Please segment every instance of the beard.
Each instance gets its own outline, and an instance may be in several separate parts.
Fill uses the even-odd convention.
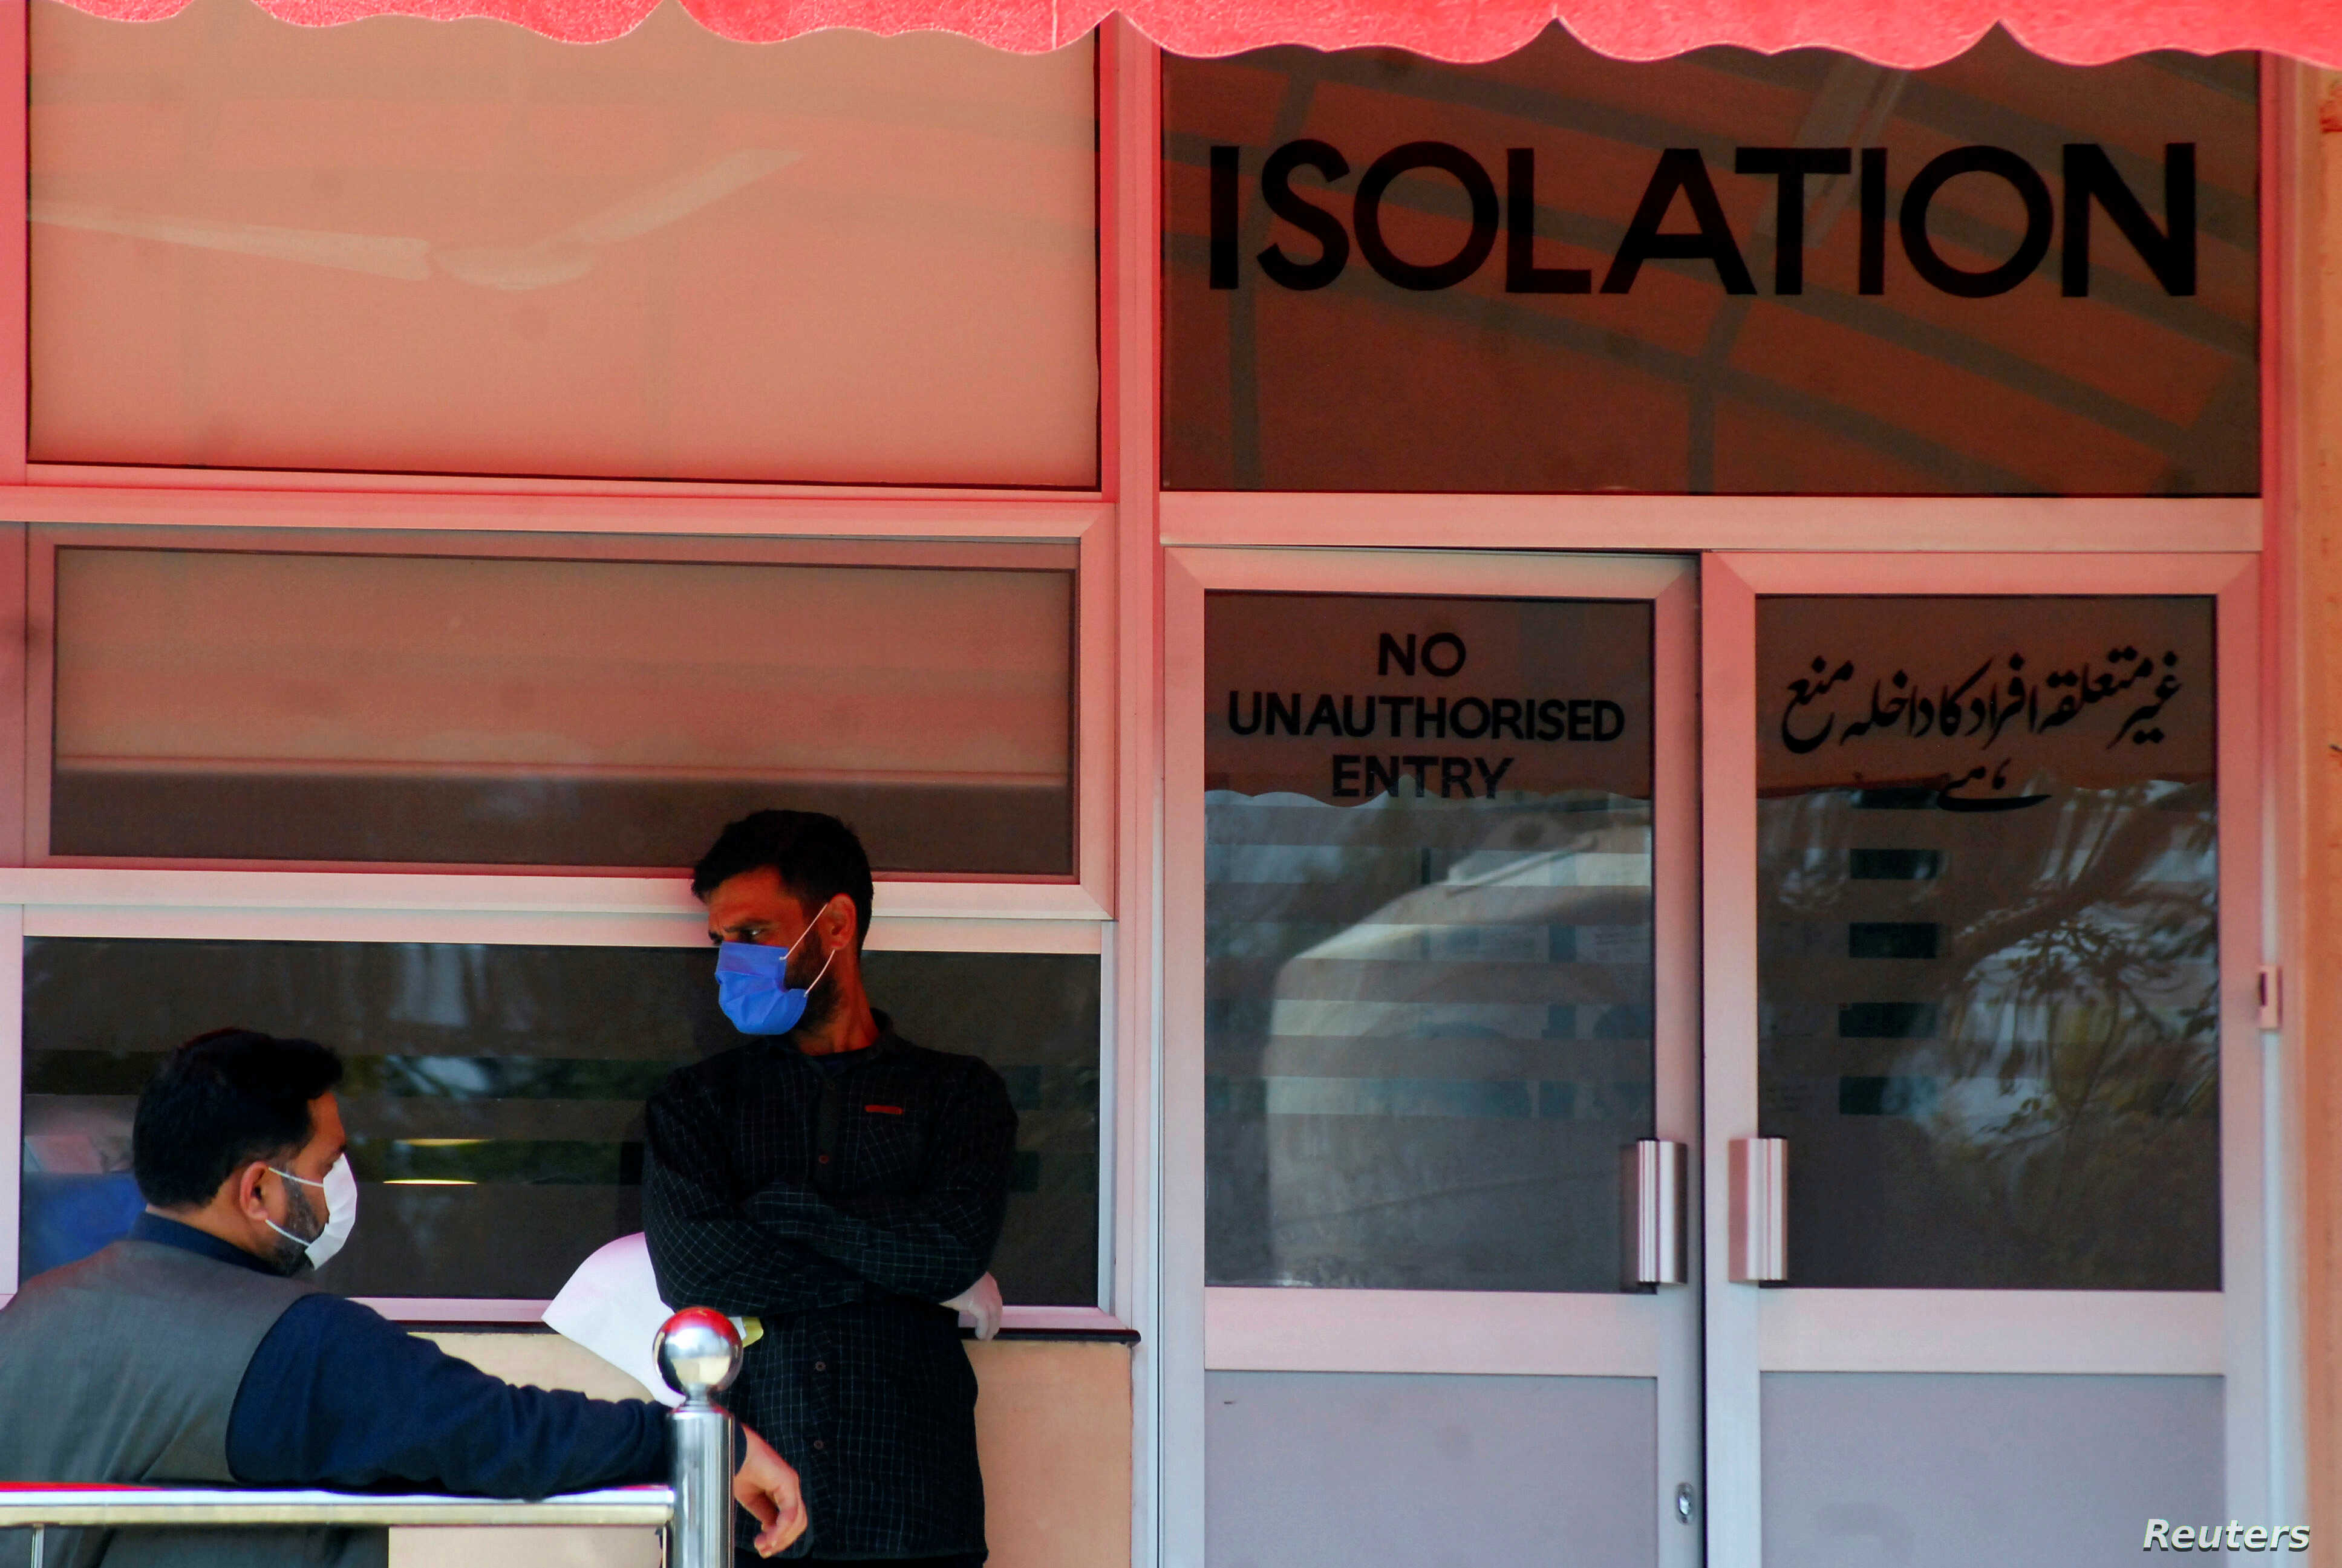
[[[792,1035],[816,1034],[835,1016],[838,1004],[836,988],[826,983],[825,965],[833,962],[831,954],[806,952],[788,962],[786,982],[791,988],[807,990],[806,1011],[791,1032]]]
[[[285,1231],[305,1238],[302,1242],[271,1233],[275,1249],[269,1260],[281,1274],[293,1275],[307,1262],[305,1244],[322,1233],[325,1223],[307,1196],[306,1191],[296,1183],[284,1183],[286,1197]]]

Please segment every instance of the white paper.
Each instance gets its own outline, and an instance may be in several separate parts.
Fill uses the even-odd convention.
[[[544,1323],[636,1379],[657,1399],[671,1406],[682,1404],[682,1396],[668,1387],[652,1355],[657,1333],[674,1312],[659,1296],[644,1235],[638,1232],[613,1241],[595,1253],[580,1265],[543,1314]]]

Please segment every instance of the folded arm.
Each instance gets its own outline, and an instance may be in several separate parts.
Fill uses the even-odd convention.
[[[647,1105],[644,1200],[646,1243],[663,1300],[676,1305],[699,1305],[737,1315],[816,1310],[867,1299],[871,1288],[866,1280],[793,1238],[775,1233],[726,1192],[715,1107],[699,1099],[672,1096],[663,1090]]]
[[[751,1194],[744,1207],[766,1235],[808,1249],[886,1291],[938,1303],[964,1292],[986,1272],[1003,1225],[1017,1119],[997,1074],[981,1070],[966,1074],[936,1114],[936,1137],[916,1193],[831,1199],[800,1183],[776,1181]]]

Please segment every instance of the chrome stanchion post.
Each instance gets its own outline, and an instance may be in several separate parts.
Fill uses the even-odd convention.
[[[712,1403],[712,1395],[730,1385],[743,1359],[741,1341],[730,1319],[708,1308],[686,1308],[669,1319],[655,1339],[654,1356],[669,1385],[685,1396],[686,1403],[671,1412],[673,1517],[668,1532],[670,1568],[731,1568],[734,1555],[735,1506],[732,1493],[734,1435],[732,1417]]]

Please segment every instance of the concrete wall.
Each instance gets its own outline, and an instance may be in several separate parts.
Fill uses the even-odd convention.
[[[968,1346],[979,1381],[978,1438],[986,1484],[993,1568],[1126,1568],[1130,1557],[1131,1479],[1130,1352],[1116,1343],[1018,1341]],[[658,1559],[652,1532],[610,1530],[394,1530],[391,1568],[653,1568]],[[583,1391],[599,1398],[646,1397],[638,1383],[570,1342],[551,1333],[445,1333],[428,1335],[451,1353],[509,1381]]]

